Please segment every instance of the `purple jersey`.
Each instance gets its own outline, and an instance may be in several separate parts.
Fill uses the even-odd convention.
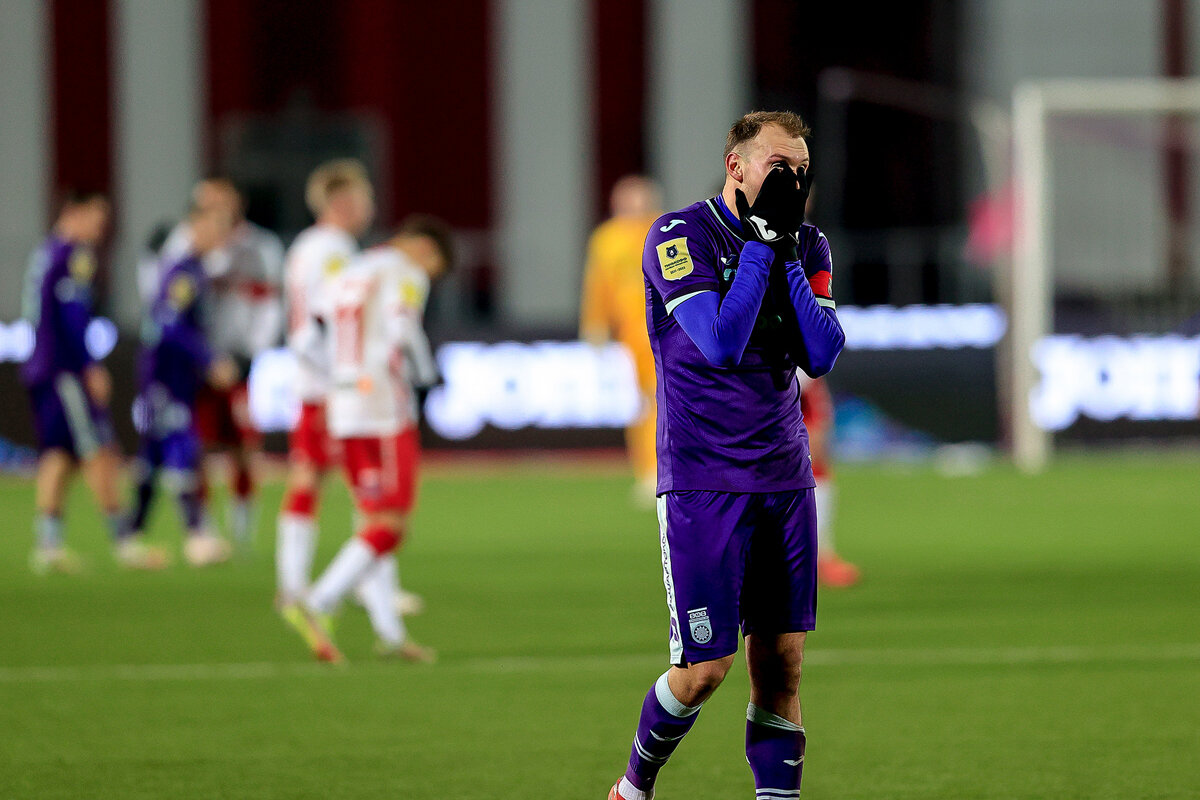
[[[90,248],[69,242],[52,234],[32,255],[27,272],[23,300],[23,315],[33,327],[35,339],[34,349],[21,370],[23,381],[29,386],[47,384],[63,373],[78,374],[92,362],[85,343],[85,334],[92,317],[92,284],[96,269],[96,260]]]
[[[658,492],[701,490],[747,493],[775,492],[814,487],[807,434],[800,409],[795,358],[779,345],[778,322],[761,313],[739,364],[731,367],[718,367],[709,362],[671,314],[680,303],[699,292],[714,291],[724,295],[735,276],[744,242],[739,223],[718,196],[658,218],[647,236],[643,256],[648,330],[656,366],[658,414],[657,426]],[[830,291],[831,262],[827,240],[815,227],[805,224],[799,234],[799,255],[819,305],[833,307]]]
[[[170,265],[163,273],[148,319],[144,323],[140,376],[142,392],[150,402],[152,413],[161,412],[164,403],[184,406],[189,417],[200,385],[213,357],[205,336],[201,310],[201,301],[206,288],[205,272],[200,259],[188,256]]]

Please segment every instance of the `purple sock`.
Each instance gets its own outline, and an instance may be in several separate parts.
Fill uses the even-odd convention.
[[[747,709],[746,754],[755,779],[756,797],[760,800],[791,800],[799,798],[806,739],[804,729],[779,716],[750,704]]]
[[[650,796],[659,771],[695,722],[700,706],[688,707],[679,702],[671,693],[665,672],[647,694],[643,704],[627,770],[622,785]]]

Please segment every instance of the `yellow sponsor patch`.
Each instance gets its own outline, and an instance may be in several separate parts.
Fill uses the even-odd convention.
[[[168,286],[167,299],[170,306],[177,311],[182,311],[188,308],[196,298],[196,285],[190,277],[185,275],[181,275],[174,278]]]
[[[96,262],[91,253],[87,250],[80,248],[75,250],[70,259],[68,266],[69,273],[76,282],[83,284],[90,283],[96,272]]]
[[[401,291],[401,301],[405,308],[414,309],[420,309],[424,302],[424,298],[422,290],[415,282],[409,281],[402,281],[400,289]]]
[[[680,279],[692,273],[694,267],[688,248],[686,238],[682,237],[657,244],[657,253],[663,278],[671,281]]]
[[[333,277],[340,273],[345,267],[347,263],[347,259],[341,255],[334,255],[329,258],[325,265],[324,272],[327,277]]]

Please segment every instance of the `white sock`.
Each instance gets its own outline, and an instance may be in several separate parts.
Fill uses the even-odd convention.
[[[317,580],[307,597],[307,603],[310,608],[321,613],[334,613],[347,593],[360,583],[368,571],[376,562],[379,557],[369,545],[355,535],[342,547],[332,562]]]
[[[277,586],[283,603],[298,602],[307,592],[317,540],[316,520],[310,516],[285,513],[280,515],[277,526],[277,552],[276,556]]]
[[[398,646],[406,639],[406,630],[402,619],[398,613],[396,600],[399,590],[397,561],[394,554],[387,554],[377,558],[359,584],[359,595],[375,632],[381,641],[388,646]]]
[[[618,789],[619,795],[626,800],[652,800],[654,795],[652,790],[648,792],[638,789],[630,783],[626,777],[622,776]]]
[[[818,555],[830,555],[835,553],[833,526],[835,495],[835,488],[830,480],[821,478],[818,482],[814,491],[815,495],[817,522]]]
[[[233,540],[241,545],[249,542],[252,528],[253,507],[251,501],[244,499],[234,499],[231,503],[229,509],[231,531]]]

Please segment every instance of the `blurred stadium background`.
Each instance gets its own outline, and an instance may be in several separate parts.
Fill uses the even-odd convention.
[[[837,302],[849,343],[829,381],[837,402],[841,548],[864,566],[863,586],[825,597],[804,692],[813,743],[805,797],[1199,797],[1200,620],[1200,456],[1200,90],[1190,81],[1200,57],[1200,4],[1186,0],[976,0],[862,5],[761,0],[0,0],[0,466],[0,516],[7,521],[0,572],[0,797],[517,797],[543,789],[558,797],[601,797],[624,761],[634,699],[658,665],[664,629],[653,517],[630,507],[624,464],[613,456],[639,399],[622,354],[576,342],[585,246],[617,177],[642,172],[662,181],[667,209],[713,194],[721,183],[719,152],[730,121],[754,107],[795,109],[814,125],[815,221],[832,241]],[[261,501],[258,552],[222,572],[123,575],[104,565],[102,525],[81,495],[70,516],[98,567],[78,579],[36,579],[25,570],[34,438],[17,368],[32,344],[19,312],[25,261],[51,219],[58,187],[95,186],[112,194],[117,225],[102,255],[103,316],[92,337],[116,377],[115,416],[127,454],[135,437],[128,413],[140,315],[135,261],[150,230],[183,214],[190,185],[204,173],[228,173],[247,191],[249,218],[288,240],[311,221],[303,204],[303,181],[314,165],[335,155],[362,158],[379,188],[379,234],[410,211],[433,212],[452,223],[464,263],[434,295],[428,324],[447,383],[429,399],[421,437],[435,458],[403,569],[431,606],[416,627],[444,656],[432,672],[362,664],[337,675],[311,668],[270,611],[274,485]],[[742,686],[734,682],[663,779],[662,797],[746,792],[749,779],[734,739]],[[252,380],[252,410],[278,453],[294,407],[285,352],[260,356]],[[1022,465],[1038,469],[1046,440],[1069,449],[1035,480],[1003,462],[1022,429],[1032,443]],[[341,494],[322,509],[326,558],[350,512]],[[154,536],[177,542],[178,524],[162,509]],[[562,708],[590,724],[564,724]]]

